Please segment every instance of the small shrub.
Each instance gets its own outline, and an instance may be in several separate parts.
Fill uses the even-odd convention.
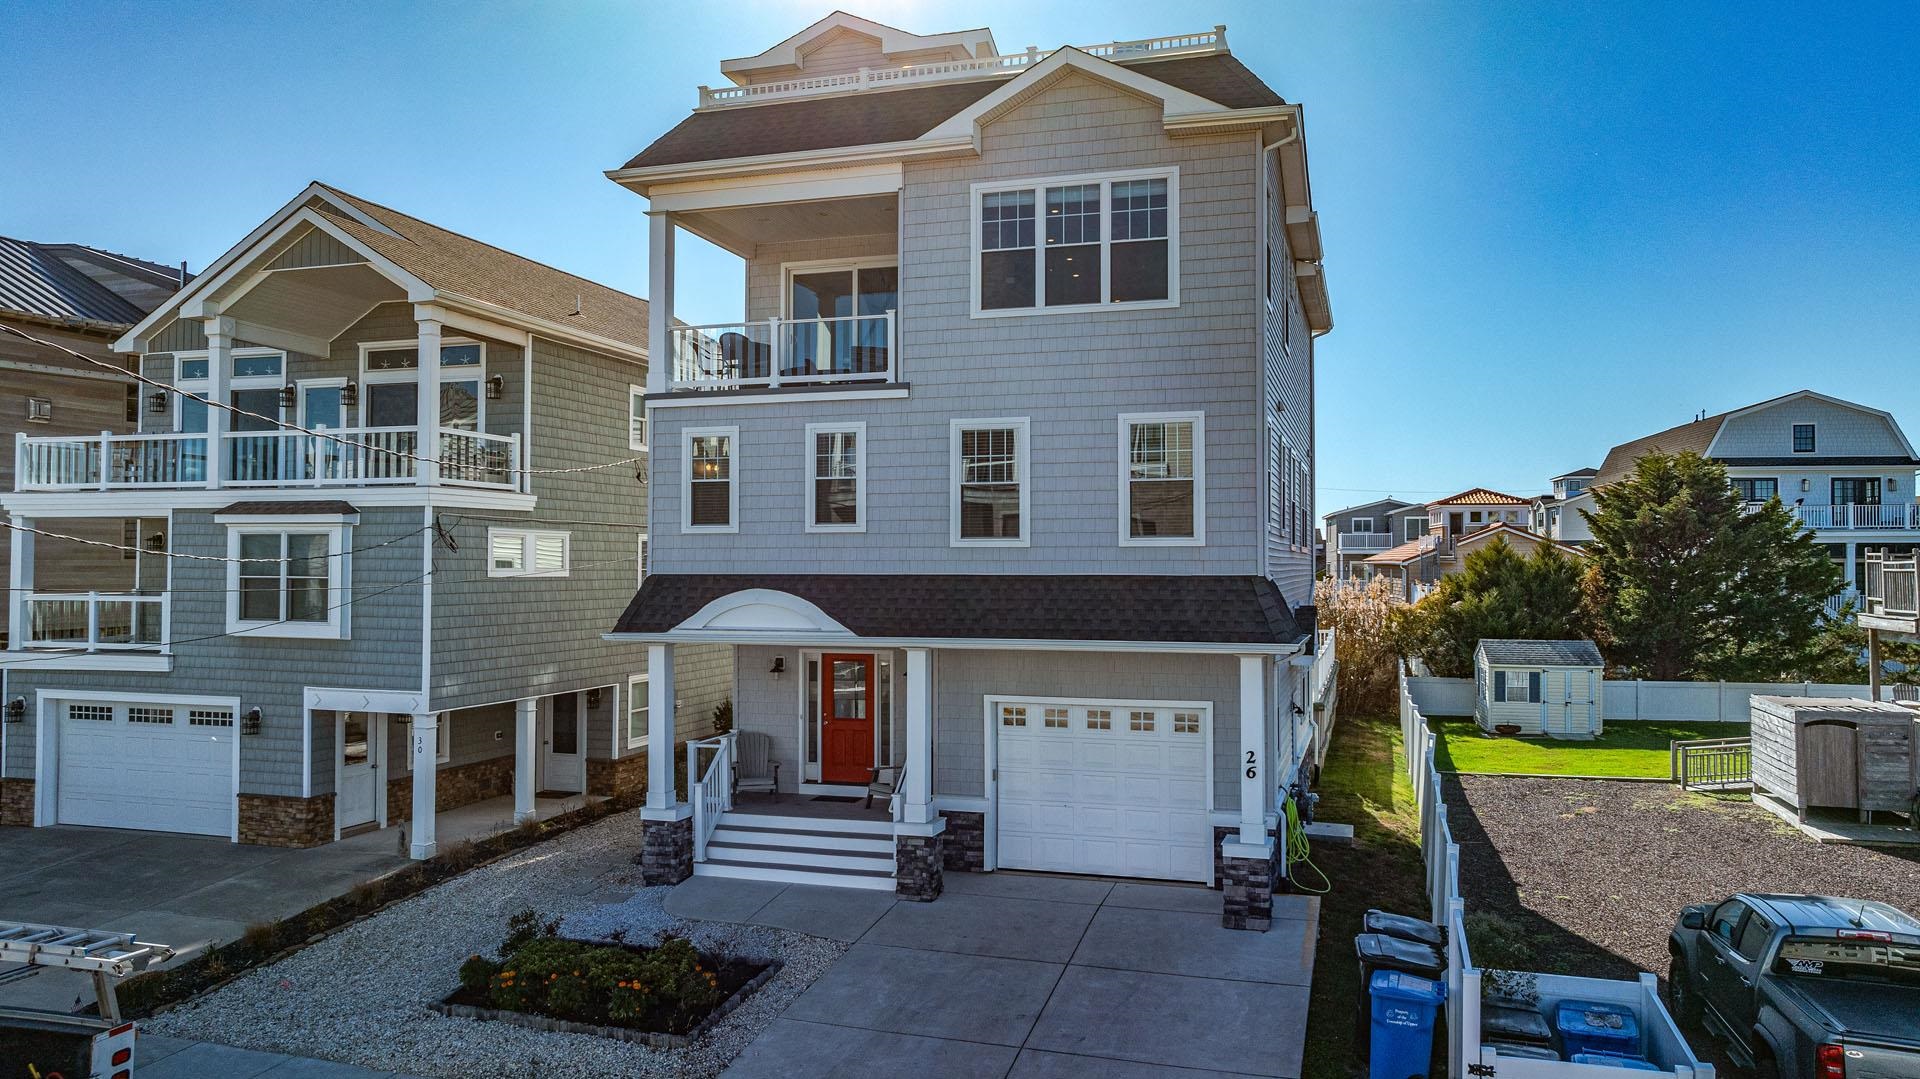
[[[485,965],[493,968],[485,981],[488,1002],[494,1007],[587,1023],[607,1023],[664,1030],[685,1030],[720,1003],[722,994],[717,973],[707,968],[691,944],[683,938],[668,938],[652,950],[637,952],[615,945],[592,944],[547,936],[532,937],[497,966],[483,959],[469,959],[461,971],[464,986],[470,974],[478,979]]]
[[[539,914],[529,907],[509,917],[507,935],[503,940],[498,953],[503,960],[510,958],[536,939],[556,937],[560,923],[558,919],[542,920]]]
[[[239,941],[241,948],[252,957],[257,958],[272,954],[278,950],[279,931],[276,923],[254,923],[246,928]]]
[[[729,698],[724,700],[712,710],[712,721],[713,731],[715,735],[730,733],[734,728],[734,708],[732,700]]]
[[[502,970],[502,964],[497,960],[476,954],[463,963],[459,971],[460,985],[469,992],[480,993],[487,992],[493,979]]]
[[[1500,914],[1484,911],[1474,911],[1466,914],[1465,921],[1471,957],[1475,966],[1483,970],[1519,970],[1538,965],[1549,952],[1538,934],[1519,921]]]

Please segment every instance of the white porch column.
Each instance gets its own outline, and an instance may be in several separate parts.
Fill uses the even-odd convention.
[[[235,321],[227,316],[205,319],[204,328],[208,344],[208,406],[206,410],[207,441],[206,460],[206,484],[209,489],[222,486],[227,468],[227,448],[225,436],[231,429],[231,418],[225,406],[231,403],[230,385]]]
[[[1849,542],[1844,545],[1845,555],[1845,586],[1847,590],[1852,591],[1858,589],[1857,574],[1857,543]]]
[[[418,354],[417,436],[415,453],[420,459],[415,461],[417,485],[431,486],[437,483],[439,470],[437,463],[443,453],[438,433],[440,418],[440,359],[442,326],[436,308],[416,306]]]
[[[432,711],[412,714],[409,747],[412,782],[412,825],[410,857],[418,861],[430,858],[436,853],[436,807],[438,715]]]
[[[649,644],[648,649],[648,695],[647,769],[648,783],[644,815],[650,819],[678,819],[676,808],[673,747],[676,709],[674,677],[674,646],[670,644]]]
[[[906,651],[906,754],[902,787],[902,822],[909,825],[926,824],[935,820],[936,815],[932,800],[931,767],[932,763],[931,660],[930,649],[909,647]]]
[[[535,819],[536,757],[538,750],[538,698],[526,698],[517,702],[515,733],[514,820],[517,825]]]
[[[11,647],[18,649],[27,638],[29,604],[34,573],[35,535],[22,529],[36,527],[35,519],[17,516],[12,519],[18,527],[11,530],[9,583],[8,624]]]
[[[670,335],[674,306],[674,226],[671,213],[649,211],[649,275],[648,290],[649,304],[647,393],[665,393],[671,384],[673,359]]]
[[[1239,660],[1239,733],[1240,753],[1236,763],[1240,778],[1239,843],[1247,845],[1265,845],[1268,841],[1266,830],[1267,797],[1272,781],[1267,773],[1272,763],[1265,759],[1267,715],[1266,698],[1266,657],[1259,655],[1240,655]]]

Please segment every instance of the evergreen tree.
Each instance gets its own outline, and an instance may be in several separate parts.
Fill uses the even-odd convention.
[[[1480,639],[1578,639],[1588,636],[1588,624],[1583,611],[1580,563],[1544,541],[1529,555],[1523,556],[1502,538],[1498,539],[1467,555],[1459,572],[1445,576],[1421,602],[1399,613],[1395,636],[1403,653],[1421,658],[1433,674],[1444,677],[1472,677],[1473,654]]]

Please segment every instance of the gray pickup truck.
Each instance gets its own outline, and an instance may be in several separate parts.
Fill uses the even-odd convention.
[[[1763,1079],[1920,1079],[1920,921],[1888,905],[1858,900],[1806,895],[1738,894],[1718,904],[1686,907],[1670,937],[1669,1001],[1671,1014],[1684,1026],[1704,1026],[1726,1040],[1729,1055]]]

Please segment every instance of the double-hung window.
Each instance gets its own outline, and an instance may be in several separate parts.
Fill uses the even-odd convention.
[[[1811,453],[1816,451],[1816,425],[1811,423],[1798,423],[1792,425],[1792,452],[1797,453]]]
[[[628,689],[627,714],[625,720],[625,745],[628,749],[643,747],[648,739],[650,701],[649,696],[649,675],[643,674],[629,678]]]
[[[950,509],[952,524],[951,540],[954,545],[1029,546],[1029,426],[1027,418],[980,420],[953,420],[951,430],[952,485]]]
[[[808,455],[807,532],[846,531],[864,531],[866,525],[865,471],[866,431],[863,423],[847,424],[809,424],[806,428]]]
[[[974,271],[974,312],[975,316],[1131,306],[1174,306],[1178,303],[1177,170],[1154,170],[1024,182],[979,184],[973,187],[973,232],[978,245]]]
[[[738,427],[719,428],[688,428],[683,431],[682,451],[684,460],[682,494],[683,515],[682,532],[738,532],[738,486],[735,471],[735,458],[738,442]]]
[[[1120,421],[1123,504],[1121,539],[1122,545],[1197,545],[1204,542],[1204,416],[1199,412],[1122,415]]]
[[[570,533],[563,531],[544,531],[498,528],[488,528],[489,577],[566,577],[570,571]]]
[[[346,594],[347,525],[318,526],[229,523],[227,631],[262,636],[345,638],[347,633],[344,614],[348,601]]]
[[[638,451],[645,451],[648,447],[647,423],[644,387],[629,385],[629,411],[628,416],[629,448]]]

